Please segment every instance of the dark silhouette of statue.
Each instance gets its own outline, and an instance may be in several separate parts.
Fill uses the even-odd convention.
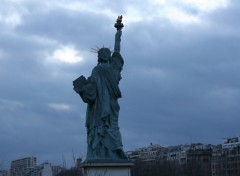
[[[87,79],[83,76],[80,76],[77,80],[73,81],[74,89],[81,97],[84,102],[87,103],[86,121],[87,135],[87,151],[86,162],[90,162],[98,160],[116,160],[126,160],[127,158],[123,150],[122,140],[120,132],[118,123],[119,113],[120,107],[118,103],[118,98],[121,98],[121,92],[118,85],[121,78],[121,71],[124,65],[124,61],[120,53],[120,45],[123,25],[122,22],[122,16],[119,16],[116,22],[115,26],[117,30],[115,37],[114,51],[112,54],[109,48],[104,48],[97,49],[98,59],[98,63],[92,71],[91,75]]]

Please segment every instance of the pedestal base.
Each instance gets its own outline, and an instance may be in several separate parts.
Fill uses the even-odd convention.
[[[84,163],[82,164],[83,172],[84,176],[131,176],[131,174],[130,167],[133,166],[133,163],[129,163],[129,162],[127,163]]]

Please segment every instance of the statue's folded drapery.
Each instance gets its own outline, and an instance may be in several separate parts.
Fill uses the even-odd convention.
[[[78,92],[84,102],[88,104],[86,117],[87,137],[88,150],[87,153],[87,160],[98,159],[128,159],[122,149],[122,142],[121,135],[119,130],[118,119],[120,107],[117,99],[121,97],[121,92],[118,85],[121,78],[121,72],[124,62],[122,57],[119,52],[114,52],[109,62],[105,63],[99,64],[94,68],[90,77],[86,80],[81,82],[81,86],[79,86]]]

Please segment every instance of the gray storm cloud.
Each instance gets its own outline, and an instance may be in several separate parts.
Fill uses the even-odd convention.
[[[85,115],[86,105],[81,102],[80,98],[72,89],[72,81],[81,75],[91,75],[91,70],[97,63],[97,54],[89,52],[91,47],[98,46],[113,46],[115,30],[113,26],[116,16],[122,14],[125,25],[122,38],[122,54],[125,60],[120,87],[122,91],[123,97],[120,101],[121,108],[119,121],[125,150],[130,150],[147,145],[151,142],[166,146],[192,142],[213,143],[221,143],[221,138],[239,135],[239,110],[238,106],[240,102],[239,75],[240,57],[239,14],[239,2],[233,1],[217,1],[213,0],[209,3],[196,4],[187,0],[177,1],[146,1],[142,4],[134,4],[123,0],[118,2],[94,1],[89,2],[73,1],[37,1],[33,2],[24,0],[17,2],[4,1],[0,8],[0,24],[2,28],[0,35],[0,77],[1,83],[0,92],[0,107],[1,117],[0,139],[1,143],[0,155],[7,165],[12,160],[21,156],[34,155],[38,157],[40,162],[47,160],[56,164],[61,164],[63,154],[67,159],[70,166],[73,149],[78,156],[85,155],[86,147]],[[68,56],[75,62],[67,61]]]

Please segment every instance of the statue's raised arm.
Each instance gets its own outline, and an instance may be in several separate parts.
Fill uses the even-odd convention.
[[[118,16],[118,17],[114,26],[117,30],[116,34],[115,35],[115,41],[114,48],[114,52],[120,52],[121,47],[120,46],[122,31],[121,31],[124,26],[122,22],[122,18],[123,18],[122,16]]]

